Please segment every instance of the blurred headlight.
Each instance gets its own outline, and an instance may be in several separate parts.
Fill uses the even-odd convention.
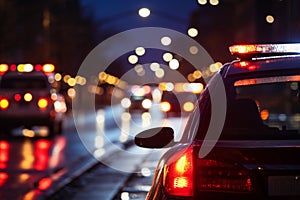
[[[170,111],[171,110],[171,106],[169,102],[162,102],[161,101],[160,106],[161,111],[166,112]]]
[[[131,102],[129,98],[123,98],[121,101],[121,106],[126,109],[130,107],[131,106]]]
[[[67,110],[65,102],[60,101],[56,101],[54,104],[54,107],[56,112],[60,112],[65,113]]]
[[[189,112],[191,112],[194,108],[194,104],[191,102],[185,102],[183,106],[184,111]]]
[[[142,105],[144,109],[150,109],[152,105],[152,101],[148,99],[144,99],[142,102]]]

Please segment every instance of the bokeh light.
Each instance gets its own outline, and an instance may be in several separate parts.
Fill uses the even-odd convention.
[[[173,59],[173,55],[171,53],[167,52],[168,53],[164,53],[163,56],[163,60],[167,62],[171,61]]]
[[[179,68],[179,61],[176,59],[172,59],[169,63],[169,65],[170,69],[175,70]]]
[[[198,30],[195,28],[189,28],[188,31],[188,35],[191,37],[196,37],[198,34]]]
[[[69,78],[67,82],[70,87],[72,87],[76,85],[76,82],[75,78]]]
[[[161,68],[159,68],[159,69],[155,71],[155,76],[158,78],[163,78],[165,74],[164,70]]]
[[[266,18],[267,23],[271,23],[269,24],[274,23],[275,20],[273,16],[271,15],[267,15]]]
[[[135,55],[130,55],[128,58],[129,63],[134,64],[136,64],[138,61],[138,57]]]
[[[149,16],[151,13],[150,9],[146,8],[142,8],[140,9],[139,9],[138,13],[141,17],[145,18]]]
[[[190,53],[194,55],[198,53],[198,48],[195,46],[191,46],[189,49]]]
[[[60,73],[56,73],[54,77],[56,81],[60,81],[62,79],[62,75]]]
[[[207,0],[198,0],[198,3],[201,5],[205,5],[207,2]]]
[[[165,36],[161,38],[161,41],[162,45],[167,46],[169,46],[170,45],[172,41],[170,37],[166,36]]]
[[[150,64],[150,69],[153,71],[157,71],[160,67],[159,63],[155,62]]]
[[[219,4],[219,0],[209,0],[210,4],[215,6]]]
[[[200,79],[202,76],[202,75],[201,71],[197,70],[196,69],[193,73],[193,77],[196,79]]]
[[[69,88],[67,91],[68,96],[71,98],[75,98],[76,94],[76,92],[74,88]]]
[[[146,51],[145,48],[141,47],[138,47],[135,49],[135,53],[139,56],[140,56],[144,55]]]

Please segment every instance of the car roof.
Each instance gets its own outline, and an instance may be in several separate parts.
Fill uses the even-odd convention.
[[[21,72],[23,73],[15,72],[9,72],[11,71],[8,72],[3,75],[2,74],[2,78],[29,78],[27,79],[36,78],[41,78],[46,80],[49,78],[42,72],[35,72],[37,71],[31,72]]]

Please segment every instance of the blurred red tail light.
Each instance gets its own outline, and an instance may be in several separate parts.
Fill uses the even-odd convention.
[[[252,192],[253,190],[252,182],[247,171],[236,166],[214,160],[198,159],[196,163],[197,167],[196,166],[197,191],[209,191],[230,192]]]
[[[11,64],[13,65],[10,65],[10,71],[16,71],[17,70],[17,66],[15,64]]]
[[[9,152],[10,144],[6,141],[1,141],[0,139],[0,169],[5,169],[7,167],[7,163],[9,159]]]
[[[49,189],[51,187],[52,183],[53,182],[51,178],[45,177],[46,178],[42,178],[38,183],[38,189],[43,190]]]
[[[4,172],[0,172],[0,186],[4,185],[4,184],[8,178],[8,174]]]
[[[34,167],[37,170],[45,170],[47,168],[49,160],[49,150],[51,147],[51,142],[47,140],[45,140],[41,139],[43,140],[38,140],[35,144],[35,155],[36,161]]]
[[[41,71],[42,69],[42,65],[38,64],[36,65],[35,66],[35,71]]]
[[[164,169],[164,187],[166,191],[169,195],[180,196],[186,196],[184,197],[192,196],[193,194],[194,183],[193,182],[194,167],[193,160],[193,152],[192,148],[188,148],[186,151],[176,154],[169,160]]]
[[[22,97],[20,94],[15,94],[14,97],[15,101],[21,101]]]
[[[40,109],[44,109],[47,108],[47,107],[49,103],[48,104],[48,99],[44,98],[41,98],[39,99],[37,104]]]
[[[197,148],[190,147],[182,151],[181,151],[173,155],[167,162],[164,168],[164,176],[163,183],[165,191],[171,196],[190,197],[194,196],[194,191],[203,192],[213,192],[248,193],[253,192],[253,188],[252,181],[247,170],[235,165],[231,164],[224,163],[216,160],[206,159],[201,159],[193,155]]]

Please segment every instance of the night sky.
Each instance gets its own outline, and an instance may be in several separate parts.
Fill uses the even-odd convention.
[[[111,1],[101,0],[81,0],[82,5],[86,10],[87,13],[92,13],[96,21],[97,20],[102,21],[101,26],[104,30],[108,30],[113,29],[120,31],[139,27],[148,26],[152,26],[170,28],[182,32],[186,32],[191,14],[195,10],[197,9],[199,5],[196,0],[127,0],[115,0]],[[141,18],[138,14],[138,10],[143,7],[148,7],[151,11],[151,15],[147,18]],[[110,19],[107,21],[105,20]]]
[[[1,24],[0,35],[1,42],[0,49],[0,60],[5,63],[26,62],[51,62],[57,65],[60,72],[70,73],[74,75],[84,59],[92,49],[106,39],[123,31],[141,27],[158,27],[167,28],[187,34],[190,27],[197,29],[198,33],[193,39],[206,49],[215,61],[227,62],[233,59],[228,50],[228,46],[239,43],[277,43],[300,42],[300,1],[296,0],[190,0],[72,0],[50,0],[46,1],[30,0],[26,1],[18,0],[10,1],[0,1]],[[138,15],[138,10],[144,7],[149,8],[151,12],[149,17],[143,18]],[[115,65],[121,66],[127,69],[132,68],[126,58]],[[156,54],[151,55],[147,54],[150,58],[144,62],[152,62]],[[156,61],[162,59],[159,52],[159,57]],[[217,1],[217,5],[212,4]]]

